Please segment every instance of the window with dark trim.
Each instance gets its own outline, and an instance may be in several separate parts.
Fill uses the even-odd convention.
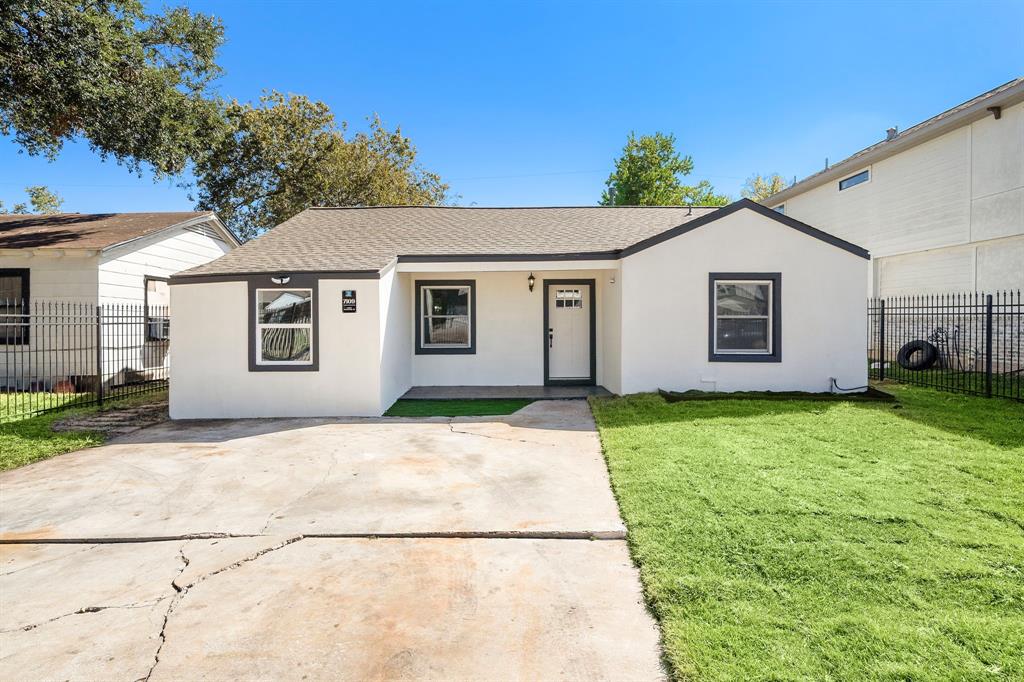
[[[30,273],[29,268],[5,268],[0,270],[0,344],[11,345],[22,345],[28,343],[30,334],[29,329]]]
[[[252,276],[248,281],[249,327],[249,371],[318,371],[318,279],[309,275],[278,276]]]
[[[870,179],[870,170],[865,170],[856,174],[839,181],[839,190],[841,191],[866,182]]]
[[[166,277],[144,276],[144,312],[146,320],[146,340],[151,341],[161,341],[169,339],[170,316],[169,307],[170,302],[169,287],[169,281]]]
[[[312,364],[312,290],[293,288],[267,289],[257,288],[256,293],[256,363],[262,365]]]
[[[709,325],[708,330],[709,362],[781,362],[781,273],[709,273]]]
[[[416,344],[415,353],[420,354],[475,354],[476,325],[475,280],[431,280],[415,282],[416,303],[415,308]]]

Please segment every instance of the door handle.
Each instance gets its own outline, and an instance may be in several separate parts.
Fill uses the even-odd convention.
[[[549,348],[553,348],[553,328],[549,328],[548,333],[549,344]]]

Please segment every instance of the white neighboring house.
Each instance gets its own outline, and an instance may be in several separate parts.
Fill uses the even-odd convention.
[[[1018,78],[901,132],[891,129],[887,138],[795,184],[762,202],[769,207],[870,249],[874,264],[868,286],[872,296],[885,296],[962,291],[986,291],[1024,288],[1024,78]]]
[[[118,306],[136,306],[133,310],[164,309],[170,304],[167,279],[175,273],[214,260],[235,248],[240,243],[212,212],[163,212],[94,214],[0,215],[0,315],[8,314],[4,321],[15,321],[12,315],[45,311],[47,305],[64,306],[64,318],[72,317],[68,304],[74,305],[74,314],[101,306],[112,312]],[[37,317],[29,326],[0,325],[0,389],[48,389],[63,377],[95,373],[95,360],[86,350],[96,346],[86,335],[81,320],[73,334],[48,325],[58,319]],[[166,342],[160,352],[140,353],[136,361],[115,352],[118,344],[144,345],[144,341],[110,331],[107,359],[139,364],[134,370],[166,365]],[[146,341],[161,341],[166,325],[162,319],[146,325]],[[44,349],[73,347],[74,353],[44,353]],[[23,339],[26,327],[35,332]]]
[[[465,386],[514,387],[602,386],[617,394],[665,389],[830,391],[832,377],[844,388],[867,384],[865,282],[870,263],[866,250],[745,199],[723,208],[673,207],[497,208],[409,207],[309,209],[219,259],[170,278],[175,333],[171,349],[170,411],[173,418],[379,415],[412,387]]]

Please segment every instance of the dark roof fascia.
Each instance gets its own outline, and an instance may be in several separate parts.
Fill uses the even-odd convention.
[[[866,259],[870,259],[869,252],[861,247],[841,239],[748,199],[742,199],[726,206],[619,250],[599,252],[544,254],[481,254],[399,255],[398,262],[422,263],[427,262],[489,262],[583,260],[618,260],[663,242],[746,208],[817,239]]]
[[[169,285],[230,282],[246,282],[256,278],[281,275],[314,275],[321,279],[381,279],[383,272],[376,270],[342,271],[308,271],[281,269],[256,272],[225,273],[213,274],[175,274],[170,277]]]
[[[304,211],[316,211],[320,210],[335,211],[353,211],[403,209],[428,209],[466,211],[519,210],[525,211],[571,209],[599,209],[603,210],[616,209],[664,209],[679,210],[684,208],[699,209],[717,209],[717,206],[697,204],[687,205],[659,205],[655,206],[639,205],[615,205],[611,206],[591,205],[556,205],[534,206],[458,206],[398,204],[394,205],[360,206],[309,206]]]
[[[700,217],[639,242],[622,250],[620,257],[626,257],[703,226],[743,209],[750,209],[763,216],[781,223],[802,233],[863,258],[870,259],[870,254],[866,249],[841,239],[748,199],[741,199],[712,213]]]
[[[616,251],[548,254],[456,254],[434,255],[399,255],[396,262],[422,263],[427,262],[496,262],[619,260],[696,229],[744,209],[748,209],[811,237],[870,261],[870,253],[865,249],[748,199],[742,199],[705,215]],[[201,275],[173,275],[170,284],[181,284],[207,282],[245,281],[254,276],[272,275],[278,271],[253,272]],[[296,274],[316,274],[325,279],[379,279],[392,263],[379,270],[345,271],[292,271]],[[281,273],[292,273],[282,268]]]
[[[405,262],[414,263],[437,262],[471,262],[475,261],[488,262],[543,261],[586,260],[613,260],[621,257],[621,250],[613,251],[569,253],[539,254],[452,254],[430,255],[400,255],[397,259],[399,263]]]

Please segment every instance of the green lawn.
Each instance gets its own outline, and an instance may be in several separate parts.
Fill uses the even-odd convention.
[[[95,401],[95,394],[89,392],[75,393],[55,393],[41,391],[31,392],[0,393],[0,423],[29,418],[32,413],[62,407],[69,409],[76,403],[89,403]],[[137,385],[128,385],[105,390],[105,403],[131,399],[137,395],[151,395],[138,392],[149,388],[159,391],[160,387],[149,387]],[[165,396],[167,389],[163,389]]]
[[[93,393],[65,393],[61,394],[46,392],[21,392],[19,393],[0,393],[0,422],[13,421],[26,418],[34,411],[53,409],[71,403],[93,399]]]
[[[936,368],[920,371],[905,370],[897,366],[886,368],[887,380],[929,387],[947,387],[959,391],[971,391],[978,395],[984,395],[986,386],[986,376],[984,372],[971,372]],[[995,373],[992,377],[992,390],[994,396],[1024,398],[1024,377],[1020,374],[1003,374]],[[878,376],[878,369],[872,369],[870,375],[873,381]]]
[[[395,417],[420,417],[443,416],[451,417],[464,416],[477,416],[508,415],[535,401],[527,399],[476,399],[462,400],[453,399],[449,400],[397,400],[384,415]]]
[[[51,427],[54,422],[73,416],[99,412],[101,408],[92,407],[62,410],[7,423],[0,424],[0,471],[23,466],[42,459],[101,444],[104,439],[102,434],[94,432],[54,432]],[[137,395],[105,403],[103,410],[157,401],[166,399],[166,390],[152,393]]]
[[[886,384],[901,403],[827,403],[804,401],[727,401],[666,403],[656,395],[592,400],[611,476],[650,606],[661,623],[666,657],[676,679],[720,680],[779,679],[840,680],[1024,680],[1024,405],[1004,400],[965,397],[922,388]]]

